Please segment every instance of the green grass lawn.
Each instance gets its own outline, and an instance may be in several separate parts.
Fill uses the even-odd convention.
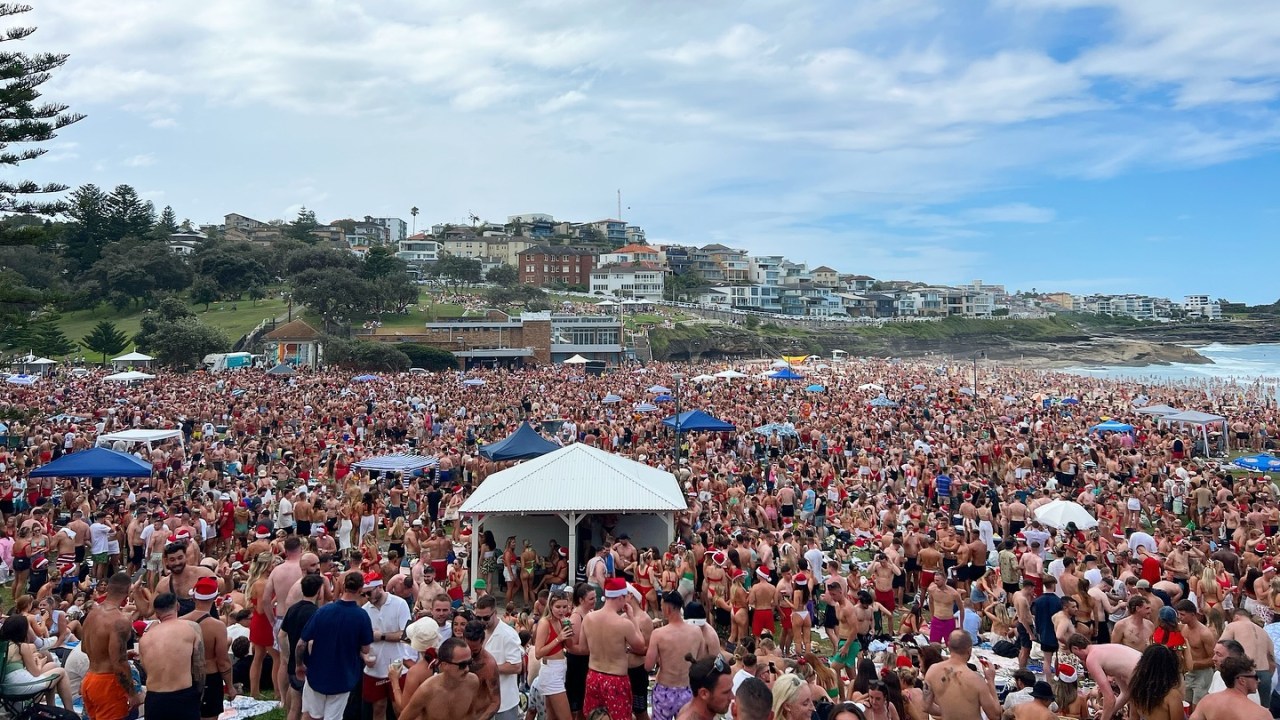
[[[254,303],[248,300],[211,303],[207,312],[203,305],[189,305],[193,313],[203,322],[224,331],[233,342],[259,324],[264,319],[277,317],[286,313],[288,304],[278,297],[270,297]],[[93,309],[63,313],[57,324],[71,341],[77,342],[91,331],[94,325],[103,320],[113,321],[117,328],[131,337],[137,332],[143,313],[142,309],[118,312],[106,304]],[[84,354],[84,350],[77,350],[76,355]],[[299,310],[295,305],[295,318]]]

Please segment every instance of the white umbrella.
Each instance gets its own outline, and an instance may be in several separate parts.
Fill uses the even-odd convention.
[[[884,390],[883,386],[875,383],[867,383],[860,385],[857,389],[862,391],[871,390],[879,392],[883,392]]]
[[[791,365],[787,361],[779,359],[772,362],[770,367],[777,368],[788,367]]]
[[[726,379],[735,379],[748,377],[747,374],[735,370],[729,369],[714,374],[714,377]]]
[[[578,354],[576,354],[568,359],[564,361],[563,360],[564,364],[585,364],[589,362],[588,359]]]
[[[1078,503],[1062,500],[1056,500],[1037,508],[1034,513],[1036,519],[1048,526],[1058,529],[1065,529],[1068,523],[1074,523],[1078,529],[1088,529],[1097,527],[1098,523],[1094,516]]]
[[[655,384],[647,389],[647,392],[653,394],[670,394],[671,390],[663,386]]]
[[[474,378],[466,380],[461,383],[466,386],[482,386],[486,384],[485,380],[477,378]]]
[[[701,374],[694,377],[690,379],[695,382],[704,382],[715,379],[713,375]]]

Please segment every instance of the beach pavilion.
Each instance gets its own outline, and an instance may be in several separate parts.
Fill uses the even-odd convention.
[[[579,442],[488,476],[460,508],[461,514],[472,517],[470,557],[472,580],[480,578],[480,536],[485,529],[493,532],[499,552],[507,536],[533,540],[535,550],[545,555],[551,538],[567,544],[570,585],[583,558],[579,551],[584,545],[599,547],[606,531],[615,537],[622,532],[630,535],[633,545],[666,548],[675,538],[675,513],[688,509],[686,500],[675,475]],[[580,524],[590,518],[590,527],[579,529]]]
[[[1202,446],[1206,455],[1210,454],[1210,441],[1209,428],[1221,424],[1221,431],[1218,438],[1221,449],[1226,450],[1227,446],[1226,417],[1222,416],[1193,410],[1188,410],[1174,414],[1164,415],[1158,419],[1163,423],[1175,423],[1183,425],[1189,425],[1198,428],[1203,444]]]

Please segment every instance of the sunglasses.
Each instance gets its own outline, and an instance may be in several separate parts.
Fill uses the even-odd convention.
[[[440,658],[439,663],[451,665],[463,670],[471,670],[474,663],[473,658],[467,658],[466,660],[460,661],[449,661],[441,659]]]
[[[492,613],[483,615],[476,613],[474,615],[474,619],[486,622],[490,621],[495,616]]]
[[[710,690],[718,680],[720,676],[730,674],[731,669],[722,656],[717,655],[710,670],[706,671],[700,678],[695,678],[691,667],[690,681],[693,687],[697,689],[706,689]]]

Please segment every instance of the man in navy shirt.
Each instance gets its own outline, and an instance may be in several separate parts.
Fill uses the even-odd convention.
[[[1062,608],[1061,598],[1055,593],[1057,582],[1052,575],[1046,574],[1043,579],[1044,593],[1031,603],[1031,607],[1037,638],[1044,654],[1043,669],[1046,677],[1051,676],[1053,667],[1052,656],[1058,651],[1059,646],[1055,628],[1053,618]]]
[[[370,649],[374,639],[371,618],[358,604],[364,585],[364,579],[360,572],[352,571],[343,576],[341,598],[317,610],[305,627],[295,649],[297,678],[305,681],[302,693],[302,711],[315,720],[342,720],[350,692],[360,686],[364,667],[372,665],[376,660]],[[313,654],[325,660],[309,668],[308,661]]]

